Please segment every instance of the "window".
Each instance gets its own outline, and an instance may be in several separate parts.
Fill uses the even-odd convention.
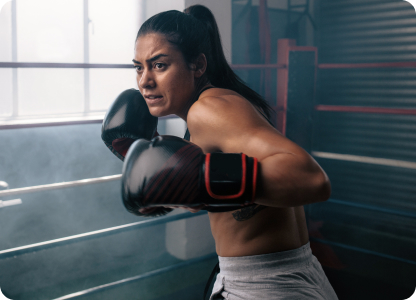
[[[6,3],[0,10],[0,91],[0,123],[15,122],[37,119],[66,118],[87,119],[92,117],[102,118],[109,105],[123,89],[136,88],[135,73],[131,62],[134,48],[134,38],[140,26],[145,6],[145,1],[131,0],[116,1],[104,0],[14,0]]]

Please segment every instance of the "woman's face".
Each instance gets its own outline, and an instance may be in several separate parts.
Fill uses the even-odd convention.
[[[137,74],[137,81],[138,87],[145,99],[149,108],[150,112],[153,116],[164,116],[170,114],[175,114],[184,119],[186,118],[186,108],[192,99],[195,87],[195,72],[186,62],[181,52],[175,46],[168,42],[164,36],[156,33],[150,33],[138,38],[136,42],[133,62],[135,66]]]

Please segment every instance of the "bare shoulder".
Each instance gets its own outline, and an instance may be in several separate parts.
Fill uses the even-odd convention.
[[[234,121],[226,118],[243,114],[255,114],[255,109],[247,100],[240,95],[230,90],[216,88],[214,89],[208,90],[202,94],[200,98],[195,102],[189,111],[188,116],[188,122],[191,125],[196,125],[202,123],[205,125],[209,125],[209,123],[215,119],[215,125],[218,122]]]
[[[206,91],[202,94],[198,101],[196,101],[190,109],[187,118],[188,128],[193,139],[198,144],[204,149],[209,149],[209,151],[221,151],[225,152],[229,145],[234,144],[237,137],[241,137],[241,133],[247,133],[254,128],[263,127],[268,127],[272,128],[264,118],[251,103],[240,95],[232,91],[224,89],[215,88]]]
[[[204,153],[221,151],[227,153],[244,153],[249,156],[257,158],[261,160],[278,153],[287,153],[299,155],[299,157],[307,157],[305,151],[284,136],[272,126],[267,121],[249,101],[240,95],[232,91],[224,89],[213,88],[202,93],[198,101],[195,102],[188,112],[187,121],[188,128],[191,135],[191,141],[203,149]]]

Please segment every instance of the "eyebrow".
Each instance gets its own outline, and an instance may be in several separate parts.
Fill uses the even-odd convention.
[[[169,55],[164,54],[161,54],[157,55],[145,61],[148,62],[152,62],[160,58],[161,57],[166,57]],[[137,61],[134,59],[132,61],[137,64],[141,64],[141,62]]]

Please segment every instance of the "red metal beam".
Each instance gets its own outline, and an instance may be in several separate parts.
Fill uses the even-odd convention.
[[[276,106],[280,109],[276,113],[276,127],[284,136],[286,129],[286,115],[287,105],[288,83],[288,67],[277,70],[277,95]],[[277,60],[278,64],[288,66],[289,64],[289,47],[296,47],[296,40],[292,39],[279,39],[277,47]]]
[[[397,109],[393,108],[373,107],[348,106],[342,106],[322,105],[317,105],[314,110],[321,111],[341,112],[364,113],[389,114],[402,115],[416,115],[416,109]]]
[[[229,66],[233,69],[282,69],[287,68],[287,65],[283,64],[233,64]]]
[[[321,69],[343,69],[364,68],[416,68],[416,62],[392,62],[388,63],[352,63],[330,64],[318,64],[318,68]]]

